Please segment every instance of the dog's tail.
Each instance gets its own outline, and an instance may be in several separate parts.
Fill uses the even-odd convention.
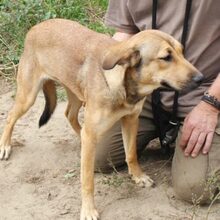
[[[43,86],[43,91],[46,103],[45,102],[45,107],[43,112],[40,118],[39,123],[39,127],[40,127],[46,124],[49,120],[55,109],[57,102],[56,89],[54,81],[50,80],[49,80],[45,82]]]

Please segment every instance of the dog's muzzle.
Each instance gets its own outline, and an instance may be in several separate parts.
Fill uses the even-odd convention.
[[[180,95],[181,93],[182,95],[187,93],[195,89],[199,86],[200,86],[203,81],[204,77],[204,75],[200,72],[199,71],[196,75],[195,74],[191,80],[184,89],[180,91]]]

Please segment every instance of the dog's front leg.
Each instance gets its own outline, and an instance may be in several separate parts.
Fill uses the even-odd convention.
[[[139,185],[143,187],[148,187],[152,186],[154,182],[150,178],[150,177],[143,173],[141,169],[137,159],[136,144],[136,139],[138,127],[138,115],[140,114],[131,114],[133,115],[128,115],[123,117],[121,121],[122,125],[122,131],[124,146],[126,156],[126,160],[128,167],[129,173],[132,177],[133,180]]]
[[[92,130],[90,128],[90,130],[85,126],[84,125],[81,131],[81,139],[82,143],[81,152],[81,185],[82,191],[81,189],[82,197],[82,202],[81,215],[80,220],[96,220],[100,217],[98,217],[98,213],[95,208],[94,199],[94,171],[95,149],[97,140],[96,136]]]

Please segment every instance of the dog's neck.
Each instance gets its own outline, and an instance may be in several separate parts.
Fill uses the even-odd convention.
[[[107,88],[108,86],[110,96],[111,96],[112,101],[113,105],[118,105],[123,104],[126,98],[126,92],[124,86],[125,69],[121,66],[120,65],[116,65],[113,69],[104,71],[104,76],[106,83]]]
[[[128,68],[125,73],[124,84],[125,89],[126,93],[126,99],[129,104],[135,104],[141,100],[145,97],[145,95],[141,95],[139,92],[138,80],[138,76],[139,78],[137,70],[134,68]]]
[[[150,88],[149,91],[143,91],[143,88],[139,85],[139,76],[138,72],[136,68],[127,68],[125,71],[125,68],[119,65],[117,65],[112,69],[104,72],[104,76],[106,81],[106,83],[109,88],[111,95],[113,99],[113,102],[118,104],[120,103],[124,103],[125,101],[129,104],[134,105],[138,102],[145,98],[148,94],[152,92]],[[148,90],[149,89],[146,89],[146,85],[144,85],[145,89],[144,90]]]

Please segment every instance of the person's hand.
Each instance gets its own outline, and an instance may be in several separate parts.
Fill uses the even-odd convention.
[[[189,115],[185,118],[182,130],[182,135],[180,141],[180,146],[183,150],[186,157],[187,156],[192,155],[190,156],[195,157],[199,154],[200,150],[204,155],[208,153],[210,149],[212,141],[216,126],[217,126],[218,118],[219,111],[212,106],[202,101],[188,114]]]
[[[120,32],[116,32],[113,36],[112,38],[117,41],[122,41],[127,40],[133,36],[135,34],[131,34]]]

